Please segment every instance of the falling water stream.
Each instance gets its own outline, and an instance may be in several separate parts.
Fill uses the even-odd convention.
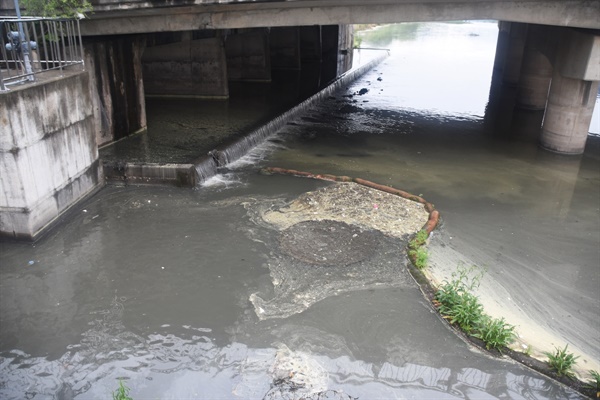
[[[442,214],[442,224],[430,240],[430,270],[442,280],[461,263],[487,268],[479,293],[490,313],[505,315],[534,349],[541,350],[541,343],[570,346],[580,352],[582,369],[594,368],[600,358],[598,315],[600,303],[600,138],[591,136],[583,157],[562,157],[540,150],[534,142],[514,135],[530,127],[507,125],[506,132],[485,118],[497,30],[494,22],[402,24],[366,33],[362,45],[392,48],[390,57],[362,78],[323,99],[242,158],[220,169],[197,189],[141,186],[110,186],[72,211],[56,228],[36,243],[0,243],[0,399],[107,399],[123,379],[134,399],[366,399],[415,398],[448,399],[580,399],[581,395],[510,360],[491,356],[464,343],[434,312],[407,271],[403,240],[375,231],[349,231],[349,237],[365,235],[369,250],[357,263],[312,265],[289,255],[281,228],[264,217],[312,191],[333,189],[330,183],[297,177],[259,174],[260,167],[274,166],[365,178],[425,196]],[[162,109],[165,121],[177,121],[177,107]],[[364,214],[384,211],[365,203]]]

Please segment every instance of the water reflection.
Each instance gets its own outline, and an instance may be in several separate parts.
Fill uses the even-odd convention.
[[[467,22],[463,23],[408,23],[384,26],[362,34],[364,47],[381,46],[392,49],[390,59],[385,64],[393,64],[399,67],[393,78],[382,76],[384,86],[377,89],[377,103],[384,109],[415,109],[443,115],[483,116],[488,96],[498,31],[496,24],[483,22]],[[445,62],[448,58],[452,58],[452,68]],[[455,57],[459,54],[469,55],[464,57]]]
[[[317,353],[292,349],[281,343],[275,347],[255,348],[235,342],[221,348],[205,335],[211,330],[185,326],[186,334],[179,336],[169,333],[156,333],[143,337],[123,328],[122,317],[126,299],[115,298],[107,309],[95,312],[99,317],[92,322],[79,344],[70,346],[69,351],[57,360],[31,356],[16,350],[4,353],[0,358],[0,396],[5,399],[39,398],[78,399],[107,398],[115,387],[116,378],[123,379],[137,398],[181,399],[186,398],[214,399],[219,398],[262,399],[339,399],[370,398],[375,394],[381,398],[437,398],[458,399],[493,398],[529,399],[580,398],[575,394],[550,384],[547,380],[535,377],[508,364],[499,369],[481,370],[476,368],[434,367],[411,363],[396,365],[386,361],[381,364],[368,363],[345,356],[331,358]],[[302,338],[306,343],[322,339],[324,332],[316,331]]]

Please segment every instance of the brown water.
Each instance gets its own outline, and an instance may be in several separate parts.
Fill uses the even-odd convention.
[[[326,393],[331,398],[470,398],[554,399],[581,398],[557,383],[510,361],[490,357],[469,347],[442,323],[423,297],[405,267],[401,241],[378,236],[378,252],[367,260],[363,269],[342,277],[323,266],[308,267],[287,256],[279,246],[280,231],[260,218],[261,210],[282,206],[304,193],[328,184],[296,177],[259,175],[258,168],[270,165],[362,177],[424,195],[442,212],[443,224],[431,239],[432,271],[442,276],[460,261],[488,267],[482,286],[487,282],[508,292],[510,300],[499,295],[481,296],[516,316],[525,315],[541,336],[546,331],[584,352],[590,365],[598,358],[598,327],[600,248],[600,141],[592,137],[584,157],[564,158],[538,150],[533,142],[508,140],[483,124],[487,87],[468,85],[476,74],[491,76],[496,27],[493,23],[412,25],[398,38],[384,45],[392,48],[392,56],[379,68],[283,129],[276,137],[196,190],[154,187],[107,187],[64,219],[61,225],[35,244],[1,243],[0,294],[0,398],[107,399],[123,377],[134,399],[287,399]],[[471,67],[458,76],[453,68],[438,68],[455,60],[452,51],[416,84],[414,62],[433,68],[424,58],[413,58],[403,46],[426,49],[441,39],[456,39],[473,59],[460,66]],[[258,297],[286,314],[262,319],[251,299]],[[276,288],[285,280],[287,297],[279,297]],[[435,100],[454,90],[453,101]],[[430,97],[430,106],[417,104],[420,97]],[[343,97],[368,87],[364,96]]]

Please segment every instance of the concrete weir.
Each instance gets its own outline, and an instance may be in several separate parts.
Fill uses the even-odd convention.
[[[314,105],[340,88],[341,86],[346,85],[355,80],[374,67],[386,58],[388,54],[383,54],[366,64],[350,71],[319,92],[310,97],[294,107],[273,119],[264,125],[232,143],[226,144],[214,150],[211,155],[219,167],[224,166],[240,158],[244,155],[252,148],[264,141],[269,136],[276,132],[286,124],[297,117],[308,108]]]
[[[230,142],[222,144],[208,154],[200,157],[191,164],[184,164],[118,163],[103,162],[104,174],[107,180],[118,181],[135,184],[166,184],[192,187],[203,182],[218,173],[218,168],[223,167],[247,154],[249,150],[263,142],[286,124],[296,118],[308,108],[321,101],[339,88],[352,82],[377,65],[387,57],[386,52],[371,61],[351,70],[317,93],[240,138]]]
[[[94,123],[89,86],[89,74],[83,71],[66,72],[64,76],[42,81],[34,85],[18,87],[0,94],[3,105],[0,109],[0,121],[2,133],[0,137],[0,236],[15,239],[33,240],[47,227],[74,204],[94,192],[102,183],[102,170],[99,166],[97,145],[94,135]]]

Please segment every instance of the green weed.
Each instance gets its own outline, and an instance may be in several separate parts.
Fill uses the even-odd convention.
[[[562,376],[573,377],[574,373],[572,369],[576,362],[579,357],[567,352],[568,343],[563,350],[557,347],[555,349],[555,353],[546,352],[544,353],[548,358],[548,363],[551,368],[556,372],[558,376]]]
[[[499,350],[503,347],[507,347],[514,339],[514,326],[506,323],[504,318],[498,319],[484,318],[477,327],[477,332],[472,335],[484,341],[488,350],[493,349]]]
[[[428,258],[429,256],[427,249],[423,246],[421,246],[416,249],[412,249],[408,251],[409,257],[410,255],[413,260],[415,265],[418,269],[424,269],[427,265]]]
[[[468,295],[473,296],[470,292],[477,288],[483,272],[474,276],[472,279],[468,277],[477,269],[476,265],[469,268],[459,265],[456,271],[452,275],[452,281],[444,281],[442,285],[438,290],[435,296],[435,300],[440,303],[439,312],[444,315],[449,315],[453,309],[462,304],[472,302],[472,300],[467,300]]]
[[[464,292],[458,296],[457,301],[454,305],[443,312],[452,324],[457,324],[461,329],[467,333],[472,333],[478,326],[483,319],[484,316],[483,311],[483,307],[476,296],[468,292]]]
[[[586,386],[586,388],[592,389],[593,390],[597,392],[597,397],[600,397],[600,373],[594,370],[590,370],[588,371],[592,378]]]
[[[479,270],[475,265],[469,268],[459,265],[456,272],[452,274],[452,281],[444,281],[437,292],[435,297],[440,313],[453,324],[457,324],[463,331],[484,341],[487,349],[499,349],[511,343],[514,338],[514,326],[507,324],[504,319],[493,319],[484,313],[483,307],[478,297],[471,292],[478,287],[485,270]]]
[[[354,35],[353,48],[357,49],[360,48],[363,40],[362,36],[358,35],[360,34],[356,34]]]
[[[418,231],[413,239],[409,244],[410,247],[414,249],[425,244],[429,236],[429,235],[426,230],[422,230]]]
[[[113,400],[133,400],[133,398],[129,396],[129,394],[130,388],[129,388],[124,384],[122,380],[119,379],[119,388],[114,391],[112,395],[113,396]]]
[[[92,4],[87,0],[22,0],[21,5],[25,8],[24,12],[26,15],[30,15],[42,17],[47,17],[70,18],[77,17],[78,13],[92,12]]]
[[[409,246],[408,254],[416,267],[419,269],[424,269],[427,265],[429,254],[425,245],[426,242],[429,235],[426,230],[421,230],[415,234],[415,236],[409,241],[408,248]]]

